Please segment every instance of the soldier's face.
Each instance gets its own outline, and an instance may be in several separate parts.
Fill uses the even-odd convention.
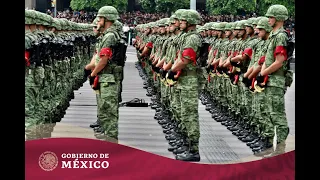
[[[165,29],[166,29],[166,33],[169,33],[170,31],[170,26],[166,26]]]
[[[164,34],[166,30],[165,31],[165,27],[160,27],[160,33],[163,34]]]
[[[103,17],[98,17],[97,23],[98,27],[105,27],[104,26],[104,22],[105,24],[104,19]],[[97,29],[99,30],[100,28]]]
[[[217,36],[220,37],[221,37],[222,33],[222,31],[217,31]]]
[[[249,36],[250,35],[254,32],[252,27],[248,26],[246,26],[246,32]]]
[[[254,29],[254,34],[257,35],[259,34],[259,29],[255,28]],[[255,25],[255,27],[256,27],[256,26]]]
[[[238,36],[242,37],[245,33],[246,31],[242,29],[240,31],[239,29]]]
[[[181,20],[180,23],[180,30],[183,30],[187,28],[187,21],[183,20]]]
[[[259,33],[258,34],[259,37],[263,39],[266,35],[266,31],[265,30],[260,28],[259,30],[258,28]]]
[[[200,34],[202,37],[206,37],[205,36],[204,32],[200,32]]]
[[[228,30],[229,31],[225,31],[225,33],[227,37],[231,35],[232,33],[232,31]]]
[[[211,32],[208,30],[206,30],[205,33],[207,36],[211,36]]]
[[[276,21],[275,17],[269,17],[268,22],[271,27],[275,27],[274,26],[276,22]]]
[[[173,24],[170,24],[169,28],[170,32],[174,32],[175,28],[176,28],[175,23],[171,23]]]
[[[177,19],[175,19],[174,24],[177,28],[178,27],[180,26],[180,21]]]

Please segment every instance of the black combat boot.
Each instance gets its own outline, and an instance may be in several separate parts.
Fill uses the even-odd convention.
[[[190,148],[185,153],[181,154],[177,154],[176,156],[176,160],[186,161],[193,162],[199,162],[200,160],[200,156],[198,148],[194,145],[196,144],[190,143]]]
[[[97,121],[91,124],[90,123],[90,128],[93,128],[101,126],[100,125],[100,120],[98,118]]]

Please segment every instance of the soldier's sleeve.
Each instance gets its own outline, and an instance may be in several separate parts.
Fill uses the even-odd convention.
[[[286,48],[288,39],[287,35],[284,33],[279,33],[275,38],[274,42],[275,44],[274,57],[275,59],[278,54],[282,54],[285,58],[286,61],[287,59],[287,52]]]
[[[197,36],[199,35],[190,35],[185,41],[185,42],[182,47],[182,52],[181,59],[182,61],[187,60],[191,61],[195,66],[196,62],[196,61],[198,53],[202,44],[201,39]]]
[[[250,61],[252,59],[253,49],[254,45],[256,45],[258,41],[258,39],[255,39],[246,44],[246,46],[242,53],[242,56],[246,56],[245,55],[249,57]]]
[[[115,35],[112,33],[107,33],[103,38],[103,39],[100,46],[101,49],[100,50],[99,57],[101,58],[105,56],[109,57],[109,59],[112,55],[112,49],[111,47],[117,44],[117,40]]]

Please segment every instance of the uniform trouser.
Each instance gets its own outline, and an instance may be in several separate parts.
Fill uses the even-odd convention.
[[[99,96],[98,117],[101,123],[101,127],[105,130],[105,134],[110,137],[116,139],[118,139],[118,125],[119,113],[118,92],[118,86],[116,82],[100,82],[100,93],[97,95]]]
[[[224,78],[224,82],[226,90],[226,97],[227,105],[230,111],[232,108],[232,94],[230,80],[229,78]],[[231,111],[230,112],[231,114]]]
[[[250,124],[251,118],[251,111],[252,95],[249,89],[248,90],[248,86],[247,88],[244,83],[240,82],[239,85],[240,83],[241,92],[242,112],[242,117],[248,117],[248,122],[244,122]]]
[[[251,126],[254,132],[260,134],[262,137],[264,133],[264,129],[262,125],[264,125],[267,119],[264,117],[267,113],[266,109],[267,109],[265,102],[265,92],[263,91],[261,92],[256,92],[252,94],[252,111],[251,115],[253,118],[251,122]]]
[[[231,87],[232,85],[231,90],[232,88],[232,102],[233,100],[232,106],[233,104],[232,110],[235,114],[236,115],[240,115],[240,97],[238,96],[242,95],[238,93],[240,93],[238,84],[232,84]]]
[[[168,99],[167,90],[166,90],[167,88],[165,84],[161,81],[160,82],[160,86],[161,102],[162,104],[167,110],[168,106]],[[160,76],[159,79],[160,81]]]
[[[227,100],[227,90],[225,77],[221,76],[223,77],[220,77],[220,97],[221,105],[224,107],[228,107]]]
[[[267,102],[267,110],[268,114],[266,115],[266,119],[270,119],[264,124],[265,126],[264,130],[265,128],[264,136],[270,138],[274,137],[275,133],[274,128],[276,128],[277,142],[281,142],[285,141],[289,133],[289,129],[285,110],[285,89],[277,87],[271,87],[271,86],[265,88],[265,97],[267,97],[266,104]]]
[[[190,143],[191,149],[193,151],[198,151],[199,142],[200,134],[199,120],[198,107],[198,90],[197,88],[193,88],[191,89],[178,89],[179,94],[180,98],[180,102],[178,108],[180,109],[181,115],[181,123],[182,131],[183,131],[187,133],[187,139]]]
[[[179,88],[178,90],[176,86],[171,86],[170,89],[171,97],[171,101],[170,105],[173,116],[173,118],[176,122],[178,125],[179,130],[186,135],[186,133],[181,130],[183,130],[181,126],[181,114],[180,101],[180,97]]]

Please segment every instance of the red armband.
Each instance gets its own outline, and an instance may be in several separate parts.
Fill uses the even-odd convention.
[[[210,45],[208,48],[209,53],[212,47]]]
[[[235,79],[233,83],[233,84],[237,84],[239,80],[239,75],[235,75]]]
[[[25,51],[25,58],[26,66],[28,66],[29,68],[30,64],[30,60],[29,62],[30,54],[28,51]]]
[[[258,65],[262,65],[265,61],[265,56],[263,56],[259,59],[258,64]]]
[[[99,76],[96,76],[94,80],[93,87],[93,88],[97,88],[99,81]]]
[[[186,58],[184,57],[189,57],[189,58],[193,63],[195,66],[196,60],[196,52],[191,48],[186,48],[182,53],[182,61]]]
[[[181,73],[181,70],[177,71],[177,75],[176,73],[177,77],[179,77]]]
[[[266,85],[268,81],[269,76],[267,74],[264,78],[264,82],[262,82]]]
[[[256,78],[253,78],[252,81],[251,85],[251,89],[254,89]]]
[[[148,42],[146,45],[146,47],[151,48],[152,50],[153,46],[153,43],[152,42]]]
[[[109,59],[112,55],[112,49],[110,48],[102,48],[100,52],[99,57],[102,58],[103,56],[107,56]]]
[[[234,51],[233,53],[233,57],[237,56],[238,55],[238,51]]]
[[[231,55],[231,51],[229,51],[227,56],[229,57]]]
[[[287,51],[285,47],[283,46],[277,46],[274,52],[274,57],[275,59],[277,55],[280,54],[284,56],[284,60],[287,60]]]
[[[214,57],[215,57],[218,51],[218,49],[215,49],[214,52]]]
[[[253,53],[252,48],[247,48],[243,51],[242,56],[246,55],[249,56],[250,60],[252,57],[252,51]]]

